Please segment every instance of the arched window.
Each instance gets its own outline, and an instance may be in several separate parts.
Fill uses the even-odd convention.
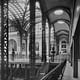
[[[62,41],[61,44],[61,46],[63,53],[66,53],[66,41]]]
[[[66,48],[66,45],[62,45],[62,48]]]
[[[61,45],[63,45],[60,47],[65,48],[66,48],[66,41],[62,41]]]
[[[15,40],[11,39],[9,42],[9,51],[13,51],[12,50],[13,47],[16,52],[17,50],[17,44]]]

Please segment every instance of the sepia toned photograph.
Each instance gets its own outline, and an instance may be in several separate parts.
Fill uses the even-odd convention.
[[[80,80],[80,0],[0,0],[0,80]]]

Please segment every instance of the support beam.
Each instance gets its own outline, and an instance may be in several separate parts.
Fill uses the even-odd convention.
[[[73,54],[74,47],[74,43],[72,41],[71,52],[71,66],[73,66],[73,56],[74,52]]]
[[[34,70],[35,66],[35,0],[30,0],[30,44],[29,48],[30,52],[30,63],[31,67],[30,74],[30,80],[35,80],[35,68]]]
[[[79,50],[79,54],[78,59],[80,59],[80,48]],[[80,46],[80,34],[79,36],[79,48]]]
[[[56,48],[57,44],[56,46],[57,42],[57,39],[55,30],[55,26],[53,25],[54,37],[54,46],[56,50]]]
[[[35,0],[30,0],[30,30],[31,28],[30,33],[30,52],[31,58],[30,56],[31,60],[31,64],[33,62],[35,62]]]
[[[73,76],[74,78],[78,78],[78,59],[79,47],[79,37],[80,36],[76,35],[73,37],[74,41],[74,59],[73,72]]]
[[[24,80],[29,80],[29,76],[28,71],[27,64],[25,64],[25,76]]]
[[[49,27],[49,56],[50,58],[51,46],[51,40],[50,42],[51,36],[51,25],[52,24],[48,23]]]
[[[59,55],[59,41],[60,40],[56,39],[56,44],[57,48],[56,55]],[[57,38],[57,37],[56,36],[56,38]]]
[[[22,57],[22,33],[20,31],[20,57]]]
[[[44,13],[42,15],[42,62],[46,62],[46,42],[45,31],[46,19],[46,17]]]
[[[27,47],[28,41],[27,42],[28,37],[28,35],[26,41],[25,39],[26,45],[26,58],[27,56],[27,49],[28,45]]]
[[[6,0],[1,0],[1,80],[8,80],[8,0],[4,1]]]
[[[71,66],[73,66],[73,62],[74,52],[74,42],[72,42],[71,51]]]

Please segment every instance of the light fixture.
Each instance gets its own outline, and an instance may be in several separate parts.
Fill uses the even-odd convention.
[[[57,22],[57,23],[62,24],[66,23],[65,22],[61,20],[60,20],[58,21]]]
[[[64,11],[61,9],[57,9],[59,10],[55,10],[54,13],[56,15],[62,15]]]
[[[80,10],[80,6],[77,6],[77,12],[79,12]]]

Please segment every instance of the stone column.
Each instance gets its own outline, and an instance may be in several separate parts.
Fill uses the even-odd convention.
[[[59,55],[59,40],[57,39],[56,38],[57,43],[56,47],[57,45],[57,50],[56,55]]]
[[[50,57],[51,45],[51,40],[50,42],[51,36],[51,24],[49,22],[49,57]]]
[[[46,21],[46,17],[44,13],[42,15],[42,62],[46,62],[46,42],[45,33],[45,29]]]
[[[35,56],[35,0],[30,0],[30,43],[29,47],[30,55],[31,62],[35,62],[35,59],[34,61],[35,58],[34,59]]]
[[[0,58],[1,56],[0,66],[1,70],[0,68],[0,79],[3,80],[8,80],[8,75],[9,77],[8,72],[8,67],[9,61],[9,57],[8,54],[9,56],[8,51],[8,43],[9,45],[8,40],[9,42],[8,38],[9,40],[8,35],[8,27],[9,29],[8,20],[8,0],[4,1],[6,0],[0,0],[1,6],[1,27],[0,25],[1,29],[1,54]]]
[[[22,57],[22,33],[20,31],[20,51],[19,55],[21,56],[18,57]]]
[[[26,58],[27,56],[27,39],[25,40],[26,44]]]
[[[78,59],[80,59],[80,48],[79,50],[79,54]],[[80,34],[79,36],[79,48],[80,46]]]
[[[78,59],[79,47],[79,37],[80,36],[76,35],[73,37],[74,41],[74,54],[73,58],[74,58],[73,71],[73,76],[74,78],[78,78]]]
[[[71,51],[71,55],[70,58],[71,56],[70,62],[71,60],[71,66],[73,66],[73,49],[74,51],[73,47],[74,49],[73,43],[72,41]]]
[[[30,74],[30,80],[35,80],[35,0],[30,0],[30,42],[29,46],[30,56],[29,54],[30,60],[30,67],[31,65]]]

